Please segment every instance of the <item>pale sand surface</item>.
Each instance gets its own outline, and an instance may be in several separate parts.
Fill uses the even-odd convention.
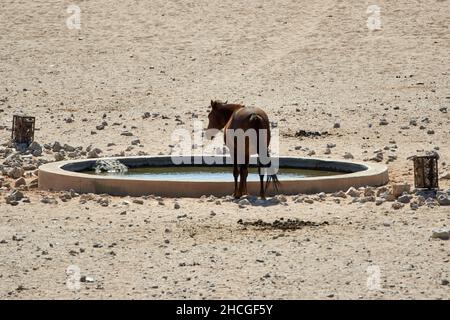
[[[174,128],[191,128],[194,119],[206,121],[210,98],[263,107],[280,130],[280,155],[305,156],[313,149],[316,157],[342,158],[349,151],[357,161],[374,157],[374,151],[385,147],[383,163],[393,154],[398,158],[388,164],[392,183],[413,182],[412,162],[406,157],[438,148],[440,171],[450,170],[450,118],[441,108],[450,108],[450,0],[441,1],[235,1],[227,0],[215,1],[81,1],[81,30],[68,30],[65,22],[69,1],[2,1],[0,5],[0,142],[9,140],[12,115],[21,112],[37,117],[36,141],[42,144],[58,142],[85,148],[91,145],[102,150],[101,156],[169,153]],[[161,298],[404,299],[450,299],[450,287],[441,283],[450,277],[450,241],[430,239],[433,228],[449,226],[449,206],[392,209],[392,203],[352,203],[350,196],[337,203],[331,195],[310,204],[287,197],[287,203],[273,206],[244,206],[222,199],[143,199],[143,205],[126,198],[111,197],[106,208],[93,199],[80,204],[80,197],[62,203],[58,194],[31,189],[23,191],[32,203],[6,204],[4,198],[12,189],[15,181],[4,175],[0,203],[0,299],[49,298],[89,299],[96,298]],[[236,221],[262,219],[268,223],[280,218],[294,218],[317,222],[329,221],[329,225],[288,231],[245,228]],[[94,283],[82,283],[79,291],[68,290],[66,270],[69,265],[79,266],[82,275],[93,276]],[[370,32],[366,25],[368,5],[377,4],[381,7],[382,31]],[[380,269],[380,290],[368,290],[369,265]],[[329,131],[329,136],[299,139],[292,135],[298,130]],[[54,161],[54,152],[44,150],[43,156],[34,158]],[[43,196],[57,197],[58,204],[41,203]],[[336,144],[329,155],[324,153],[328,143]],[[450,180],[441,180],[441,188],[450,188]],[[141,144],[125,151],[136,138]],[[103,131],[95,128],[104,121],[108,123]],[[159,114],[143,120],[145,112]],[[131,131],[134,136],[122,136],[122,131]],[[417,126],[410,125],[410,119],[417,119]],[[380,125],[380,119],[387,119],[387,125]],[[0,153],[0,166],[6,154]],[[174,209],[175,200],[181,208]]]

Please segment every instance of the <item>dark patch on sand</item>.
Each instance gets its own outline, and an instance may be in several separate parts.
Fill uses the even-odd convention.
[[[326,221],[318,223],[318,222],[307,221],[296,219],[289,219],[285,220],[282,218],[270,222],[266,222],[260,219],[255,221],[244,221],[241,219],[237,221],[237,223],[246,226],[250,226],[255,227],[262,230],[272,229],[289,230],[295,230],[300,229],[304,227],[318,227],[330,224]]]

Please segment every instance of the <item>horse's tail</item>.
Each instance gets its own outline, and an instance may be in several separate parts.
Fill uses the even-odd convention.
[[[256,131],[256,137],[257,141],[256,142],[258,171],[261,176],[261,167],[271,167],[270,154],[269,156],[268,144],[266,145],[265,150],[267,159],[269,159],[268,163],[263,165],[260,160],[260,130],[263,126],[262,125],[263,119],[259,114],[253,113],[250,117],[249,121],[253,124]],[[267,175],[267,180],[264,189],[265,193],[272,182],[277,193],[281,185],[276,174],[271,175]],[[266,140],[267,142],[267,136],[265,136]]]

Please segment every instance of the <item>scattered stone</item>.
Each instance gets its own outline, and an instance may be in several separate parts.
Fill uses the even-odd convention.
[[[55,160],[57,161],[61,161],[65,159],[65,153],[64,155],[63,151],[61,151],[54,154],[54,156]]]
[[[419,204],[415,202],[410,202],[410,209],[413,210],[417,210],[419,208]]]
[[[442,192],[438,192],[436,198],[438,203],[442,206],[446,206],[450,205],[450,192],[446,193]]]
[[[174,209],[180,209],[180,206],[178,202],[175,202],[174,205]]]
[[[95,282],[95,279],[93,277],[87,276],[81,276],[80,278],[80,282],[87,283],[91,283]]]
[[[345,152],[344,157],[343,155],[344,159],[354,159],[354,157],[351,153],[347,152]]]
[[[384,125],[388,125],[388,121],[384,118],[380,119],[379,125],[383,126]]]
[[[120,134],[123,136],[133,136],[133,133],[132,133],[128,131],[125,131]]]
[[[103,159],[101,160],[97,160],[94,166],[94,169],[96,173],[106,172],[113,173],[124,173],[128,171],[128,167],[120,162],[121,161],[110,159]],[[92,150],[91,151],[91,152],[95,150],[96,149]]]
[[[141,199],[133,199],[133,201],[132,202],[136,204],[143,205],[144,203],[145,202]]]
[[[398,197],[397,201],[404,204],[410,203],[410,202],[412,198],[412,196],[407,194],[404,194],[399,197]]]
[[[251,205],[250,201],[247,199],[243,199],[238,202],[240,208],[244,208],[246,206]]]
[[[37,157],[42,155],[42,152],[43,150],[41,146],[38,142],[34,141],[28,146],[28,150],[30,151],[33,156]]]
[[[448,240],[450,236],[450,228],[440,228],[438,229],[433,229],[432,232],[432,238],[438,238],[442,240]]]
[[[22,177],[20,178],[16,180],[15,179],[14,186],[15,188],[19,187],[23,185],[26,185],[26,180]]]
[[[440,179],[445,179],[450,180],[450,172],[446,171],[448,172],[444,172],[441,176]]]
[[[375,196],[375,191],[374,189],[370,187],[366,187],[365,189],[364,187],[364,193],[363,191],[364,196],[369,197]]]
[[[24,172],[24,169],[20,167],[13,167],[7,171],[7,176],[13,179],[17,179],[23,176]]]
[[[5,200],[7,204],[16,205],[18,204],[18,201],[22,200],[24,197],[23,193],[17,190],[12,190],[6,197],[5,195]]]
[[[87,158],[99,158],[100,154],[101,152],[102,154],[102,150],[98,148],[93,148],[92,150],[88,151]]]
[[[336,192],[332,194],[333,197],[346,198],[347,196],[345,192],[341,190],[341,191]]]
[[[104,197],[105,198],[100,198],[98,201],[98,202],[101,206],[105,207],[109,206],[110,202],[110,200],[108,198]]]
[[[62,147],[60,143],[56,141],[56,143],[55,141],[52,147],[52,151],[54,152],[58,152],[62,150]]]
[[[345,194],[352,197],[359,197],[360,195],[359,191],[355,188],[354,187],[350,187]]]
[[[397,198],[398,197],[402,195],[406,192],[406,193],[410,193],[411,187],[409,184],[405,183],[401,184],[394,184],[392,187],[392,192],[393,196]]]
[[[46,196],[44,196],[41,200],[42,203],[47,204],[57,204],[58,202],[54,197]]]
[[[396,210],[400,209],[404,207],[404,204],[396,201],[392,204],[392,208]]]

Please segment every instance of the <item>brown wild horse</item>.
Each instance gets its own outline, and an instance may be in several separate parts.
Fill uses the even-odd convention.
[[[280,184],[275,174],[267,175],[266,185],[264,187],[264,174],[260,168],[270,166],[270,160],[268,150],[270,139],[270,123],[267,115],[261,108],[255,107],[246,107],[243,105],[211,100],[211,110],[208,116],[209,122],[207,129],[224,130],[224,139],[225,144],[230,150],[230,154],[233,160],[234,191],[233,196],[238,199],[243,195],[247,195],[247,182],[249,159],[250,155],[254,154],[258,154],[257,162],[260,181],[260,197],[265,200],[265,194],[270,182],[273,182],[275,188],[277,191]],[[238,132],[242,134],[245,144],[237,144]],[[265,144],[260,145],[260,137],[265,138]],[[262,156],[267,160],[266,164],[261,163]],[[208,136],[211,131],[207,131],[207,138],[211,138],[214,136]],[[252,140],[249,132],[254,132]],[[238,178],[240,175],[240,181],[238,186]]]

